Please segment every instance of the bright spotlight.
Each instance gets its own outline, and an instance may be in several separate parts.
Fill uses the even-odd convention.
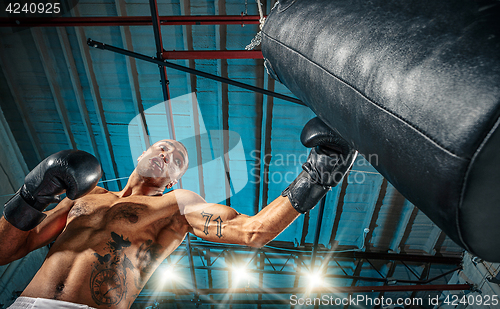
[[[233,281],[235,284],[241,281],[248,280],[250,279],[250,275],[247,270],[245,266],[243,266],[233,265],[231,269],[232,269],[233,275]]]
[[[308,274],[308,279],[309,287],[318,287],[323,285],[323,278],[321,273],[319,272],[316,272]]]
[[[165,267],[161,275],[161,279],[160,279],[162,283],[166,283],[168,281],[174,281],[178,280],[178,276],[173,266],[167,266],[169,267]]]

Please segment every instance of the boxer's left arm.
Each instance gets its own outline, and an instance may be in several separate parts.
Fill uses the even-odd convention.
[[[301,214],[293,208],[288,198],[281,196],[277,198],[254,216],[250,216],[238,213],[235,209],[224,205],[210,203],[206,203],[205,200],[193,192],[188,191],[183,193],[183,199],[188,206],[183,207],[184,216],[189,226],[189,232],[203,239],[215,242],[237,244],[255,247],[262,247],[278,235]]]
[[[256,247],[263,246],[274,238],[297,218],[300,213],[304,213],[313,208],[328,191],[332,187],[338,184],[352,165],[356,157],[357,153],[340,135],[331,129],[318,118],[314,118],[305,125],[301,135],[301,142],[307,147],[312,148],[307,160],[303,165],[303,170],[291,184],[283,191],[282,196],[277,198],[254,216],[248,216],[240,214],[230,207],[216,204],[208,204],[200,197],[196,198],[194,192],[190,196],[192,200],[187,199],[185,205],[186,218],[193,234],[208,240],[217,242],[241,244]]]

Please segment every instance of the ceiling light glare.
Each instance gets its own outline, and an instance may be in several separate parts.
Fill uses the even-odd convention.
[[[247,270],[245,266],[243,266],[233,265],[231,269],[233,273],[233,280],[235,284],[239,282],[246,281],[247,281],[250,279],[250,275]]]
[[[161,275],[161,279],[160,279],[162,283],[165,283],[169,281],[171,282],[176,281],[178,280],[178,276],[173,266],[169,266],[164,268],[162,273]]]
[[[307,275],[309,287],[313,288],[314,287],[318,287],[323,285],[323,278],[321,273],[319,272],[314,272]]]

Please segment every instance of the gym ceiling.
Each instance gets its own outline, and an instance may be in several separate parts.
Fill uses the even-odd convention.
[[[259,31],[259,10],[255,0],[81,0],[71,2],[60,17],[48,19],[25,19],[2,11],[0,22],[0,97],[2,132],[10,142],[1,146],[17,151],[24,168],[16,171],[8,161],[1,162],[6,177],[1,180],[2,205],[18,187],[16,180],[48,155],[64,149],[77,148],[93,154],[100,160],[104,173],[100,186],[116,192],[124,187],[139,154],[159,139],[174,138],[183,142],[189,150],[190,169],[175,188],[188,189],[198,193],[209,202],[226,204],[245,214],[253,215],[279,195],[299,172],[309,151],[298,141],[302,126],[315,115],[297,100],[290,91],[267,75],[258,45],[253,52],[245,49]],[[221,304],[235,308],[292,308],[290,296],[308,297],[362,295],[373,298],[425,298],[439,296],[445,291],[465,289],[448,284],[461,262],[462,250],[447,237],[422,213],[396,191],[370,164],[376,157],[359,156],[351,171],[341,184],[331,190],[324,201],[307,214],[300,217],[270,244],[259,250],[239,246],[216,244],[191,236],[163,263],[139,296],[133,307],[190,308]],[[31,278],[43,259],[45,247],[17,264],[2,267],[0,303],[11,301]],[[315,287],[309,287],[309,276],[319,271],[323,275]],[[265,16],[275,2],[263,0],[261,7]],[[246,267],[247,277],[243,276],[242,266]],[[341,305],[335,307],[352,308],[357,306]]]

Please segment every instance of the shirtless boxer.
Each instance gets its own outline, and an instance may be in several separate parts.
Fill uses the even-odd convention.
[[[40,269],[11,308],[33,308],[25,305],[35,303],[35,308],[129,308],[159,264],[180,245],[188,232],[208,241],[261,247],[273,239],[301,214],[314,207],[330,188],[338,183],[354,160],[356,153],[336,134],[315,118],[308,123],[302,133],[301,140],[307,147],[313,147],[301,173],[280,196],[254,216],[239,214],[232,208],[222,205],[208,203],[194,192],[180,189],[163,194],[165,189],[173,186],[188,168],[188,156],[185,147],[177,141],[165,140],[155,143],[138,158],[138,164],[121,192],[111,192],[95,186],[100,176],[100,165],[92,155],[74,150],[56,153],[40,163],[25,179],[25,186],[5,205],[4,216],[0,220],[0,264],[6,264],[24,256],[31,251],[55,241]],[[65,189],[68,196],[52,210],[41,213]]]

